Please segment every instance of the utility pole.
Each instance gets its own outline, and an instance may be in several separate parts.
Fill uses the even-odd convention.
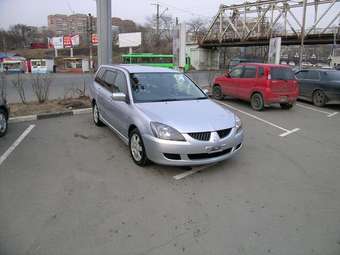
[[[160,12],[159,14],[160,10],[160,5],[157,1],[155,4],[150,4],[156,6],[156,32],[157,40],[159,43],[160,35]]]
[[[111,4],[111,0],[97,0],[97,32],[99,40],[98,49],[98,65],[108,64],[112,64],[112,25]]]
[[[93,64],[93,47],[92,42],[93,26],[92,24],[93,20],[92,16],[89,12],[88,16],[87,29],[88,34],[89,52],[89,70],[91,73],[93,68],[92,62]]]
[[[306,15],[307,0],[303,0],[303,17],[301,31],[301,40],[300,51],[299,66],[300,70],[302,67],[303,56],[304,50],[304,43],[305,31]]]

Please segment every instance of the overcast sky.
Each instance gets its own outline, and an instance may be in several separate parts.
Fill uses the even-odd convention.
[[[0,28],[7,28],[11,25],[20,23],[37,26],[47,25],[47,15],[59,13],[62,14],[71,14],[73,10],[76,13],[91,13],[96,16],[96,4],[95,0],[0,0]],[[243,0],[160,0],[161,8],[161,12],[166,11],[167,14],[171,14],[175,17],[179,17],[180,21],[188,20],[195,17],[212,18],[217,12],[219,5],[222,3],[229,5],[244,2]],[[141,24],[145,23],[145,18],[155,13],[156,9],[152,4],[156,0],[112,0],[112,16],[119,17],[125,19],[130,19]],[[307,25],[312,23],[313,16],[312,10],[307,17]],[[332,9],[329,18],[338,10],[339,5],[335,5]],[[326,6],[320,7],[320,14],[326,7]],[[296,13],[298,17],[301,13]],[[299,9],[297,12],[301,12]]]

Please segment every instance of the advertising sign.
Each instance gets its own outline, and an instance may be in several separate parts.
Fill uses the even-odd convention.
[[[80,36],[79,35],[75,35],[71,37],[71,42],[73,47],[76,46],[78,46],[80,43]]]
[[[97,34],[92,34],[91,39],[92,44],[94,45],[98,45],[99,43],[98,39]]]
[[[62,49],[64,45],[63,44],[63,37],[53,37],[52,40],[52,44],[55,49]]]
[[[71,36],[64,36],[63,39],[64,48],[70,48],[72,47],[72,43]]]
[[[121,33],[117,36],[119,36],[119,47],[137,47],[141,45],[141,32],[138,32],[134,33]]]
[[[280,60],[281,42],[281,37],[277,37],[275,38],[271,38],[270,40],[268,56],[268,63],[275,64],[280,64]]]

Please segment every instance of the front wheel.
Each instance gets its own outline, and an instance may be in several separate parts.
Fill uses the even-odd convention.
[[[141,166],[145,166],[149,164],[150,162],[148,158],[147,157],[143,141],[138,129],[135,129],[131,131],[129,138],[129,147],[131,156],[133,160],[137,165]]]
[[[325,105],[327,101],[327,98],[325,94],[322,90],[316,90],[313,94],[313,104],[320,107],[326,106]]]
[[[100,116],[98,107],[96,103],[93,103],[92,111],[93,115],[93,120],[96,126],[102,126],[105,124],[100,120]]]
[[[251,97],[251,106],[254,110],[258,111],[262,111],[264,108],[264,101],[262,95],[259,93],[254,93]]]
[[[221,87],[218,85],[214,85],[212,90],[213,98],[217,100],[222,100],[223,98],[223,93]]]
[[[8,126],[8,119],[6,114],[4,110],[0,109],[0,137],[4,136],[6,134]]]
[[[292,108],[294,104],[292,103],[280,103],[280,105],[282,109],[286,109],[287,110]]]

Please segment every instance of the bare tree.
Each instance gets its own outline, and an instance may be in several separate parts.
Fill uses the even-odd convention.
[[[192,33],[192,40],[196,42],[198,42],[202,39],[204,35],[207,31],[206,24],[208,24],[208,21],[202,18],[193,18],[187,23],[188,27],[189,27],[188,32]]]
[[[53,76],[49,74],[35,74],[37,75],[32,75],[32,88],[35,95],[39,103],[43,103],[47,101],[49,96],[49,94],[50,86],[53,80]]]
[[[15,79],[11,81],[13,86],[16,90],[19,95],[20,98],[22,103],[25,104],[26,104],[27,101],[26,100],[25,88],[24,87],[25,79],[21,73],[18,73]]]

